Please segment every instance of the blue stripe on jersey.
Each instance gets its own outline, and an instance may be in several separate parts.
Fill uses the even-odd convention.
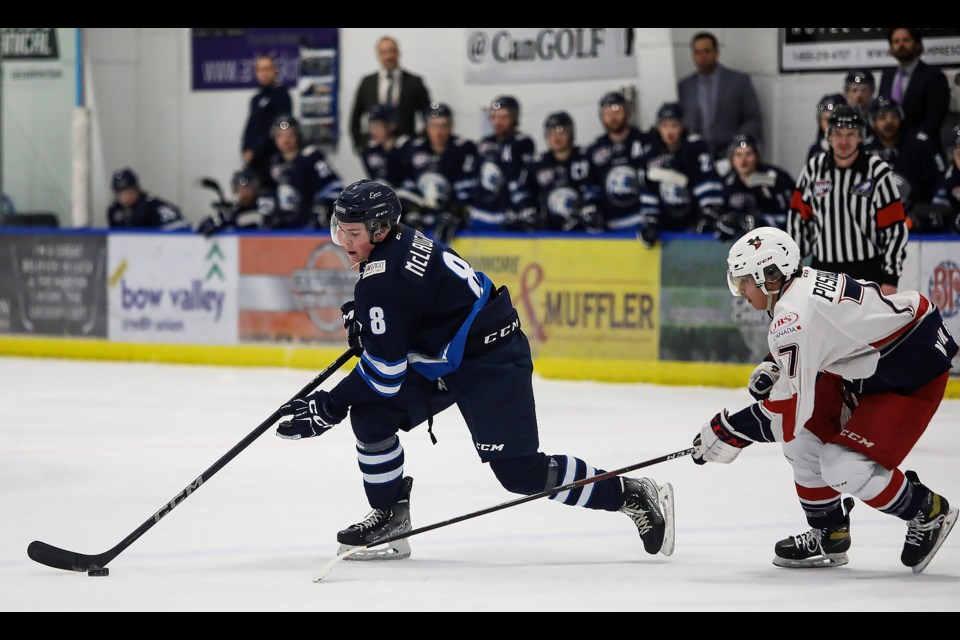
[[[408,358],[411,366],[419,373],[430,380],[435,380],[457,369],[460,365],[465,347],[468,333],[477,314],[485,305],[489,299],[493,286],[492,282],[483,272],[475,272],[482,285],[481,295],[472,307],[471,311],[453,338],[445,344],[438,355],[433,357],[414,352],[409,353]]]
[[[388,362],[377,358],[364,351],[355,369],[360,376],[369,387],[381,396],[390,397],[396,395],[402,384],[407,368],[406,359],[394,362]]]

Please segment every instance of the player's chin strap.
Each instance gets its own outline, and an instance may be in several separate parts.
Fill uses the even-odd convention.
[[[778,290],[766,293],[767,301],[766,311],[771,320],[773,317],[773,310],[775,305],[774,296],[777,296],[778,299],[788,284],[793,278],[793,276],[788,277],[783,275],[783,282]],[[766,285],[763,289],[766,290]]]

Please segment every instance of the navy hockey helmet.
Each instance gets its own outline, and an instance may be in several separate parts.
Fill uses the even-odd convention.
[[[246,167],[235,172],[231,178],[231,186],[234,191],[243,186],[252,186],[255,188],[259,185],[260,181],[259,177],[255,171],[249,167]]]
[[[389,124],[397,124],[399,121],[399,115],[397,110],[394,106],[380,103],[372,105],[368,112],[368,122],[380,121]]]
[[[281,130],[293,129],[300,147],[303,143],[303,138],[300,124],[296,118],[289,114],[285,114],[276,118],[271,125],[270,132],[271,137],[275,137]]]
[[[607,107],[615,105],[621,105],[625,110],[627,102],[626,96],[622,93],[618,91],[612,91],[603,95],[600,100],[599,105],[601,110]]]
[[[832,112],[836,107],[847,104],[845,96],[840,93],[831,93],[823,96],[817,104],[817,116],[819,121],[820,114],[826,111]]]
[[[362,179],[351,184],[342,191],[334,203],[330,226],[331,237],[336,244],[340,245],[337,232],[340,223],[363,223],[370,235],[371,242],[383,231],[398,226],[402,211],[401,204],[395,192],[388,186],[370,179]]]
[[[570,131],[571,143],[574,138],[574,123],[572,117],[565,111],[559,111],[548,115],[544,122],[544,129],[546,134],[553,129],[564,129]]]
[[[446,103],[438,102],[431,102],[427,111],[426,116],[427,120],[434,118],[447,118],[451,120],[453,119],[453,113],[450,107]]]
[[[904,113],[900,104],[891,98],[883,96],[879,96],[871,100],[869,118],[871,123],[882,114],[888,112],[893,112],[897,114],[902,122],[904,118]]]
[[[117,192],[130,188],[139,188],[138,176],[129,168],[123,168],[114,172],[112,179],[112,191]]]
[[[727,149],[727,155],[728,159],[732,160],[736,151],[741,148],[752,148],[759,161],[760,154],[758,142],[751,134],[737,134],[730,143]]]
[[[672,119],[682,122],[684,113],[681,105],[677,102],[664,102],[659,108],[656,115],[656,120],[658,123],[663,120]]]
[[[496,110],[504,109],[511,113],[516,124],[519,124],[520,112],[520,104],[514,96],[504,95],[496,98],[492,101],[489,108],[491,113]]]
[[[834,129],[858,129],[861,138],[865,137],[865,129],[866,125],[863,114],[858,107],[847,105],[840,105],[833,110],[828,121],[827,132],[828,137]]]
[[[876,86],[873,74],[869,70],[853,69],[848,72],[844,79],[842,87],[844,92],[848,91],[851,85],[863,85],[869,88],[871,92],[875,91]]]

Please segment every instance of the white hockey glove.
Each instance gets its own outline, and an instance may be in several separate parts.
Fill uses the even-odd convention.
[[[750,445],[752,441],[742,437],[734,431],[727,420],[726,409],[713,417],[710,422],[703,426],[700,433],[694,439],[693,443],[695,450],[692,457],[696,464],[701,465],[707,462],[714,462],[728,464],[735,460],[743,448]]]
[[[748,389],[749,393],[758,401],[763,400],[768,398],[773,387],[780,376],[780,368],[776,363],[769,361],[764,361],[754,369],[749,378]]]

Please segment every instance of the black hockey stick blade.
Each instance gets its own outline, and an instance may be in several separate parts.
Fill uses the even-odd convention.
[[[119,543],[109,550],[98,555],[90,555],[73,552],[39,541],[33,541],[28,545],[27,554],[32,560],[53,568],[78,572],[102,569],[112,560],[199,488],[225,465],[271,427],[282,415],[279,408],[275,412],[168,502]],[[310,393],[353,357],[361,355],[359,350],[350,348],[329,365],[295,395],[292,399],[302,398]]]
[[[330,559],[321,569],[313,580],[320,583],[338,561],[364,550],[406,538],[511,507],[604,480],[659,463],[693,454],[695,450],[693,447],[678,451],[597,475],[503,503],[419,528],[413,529],[405,533],[389,536],[379,541],[351,548]]]

